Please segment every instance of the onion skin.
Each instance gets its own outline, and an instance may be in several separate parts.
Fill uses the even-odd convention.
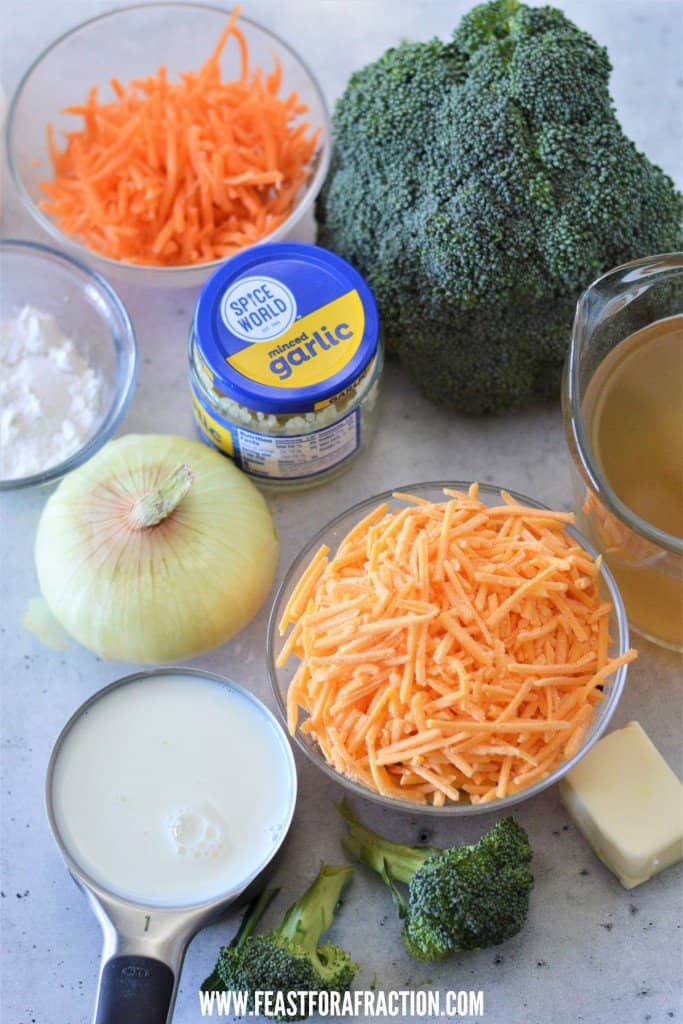
[[[71,636],[101,657],[147,664],[183,660],[224,643],[253,619],[270,590],[280,549],[272,519],[262,494],[227,458],[199,442],[173,435],[127,435],[104,446],[91,460],[64,478],[43,509],[36,537],[35,560],[41,591],[54,617]],[[168,480],[181,467],[189,472],[191,483],[167,518],[142,529],[133,512],[142,498]]]

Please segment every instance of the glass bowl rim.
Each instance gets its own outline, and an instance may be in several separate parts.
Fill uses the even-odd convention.
[[[584,290],[578,300],[571,335],[571,343],[567,354],[565,391],[569,421],[567,428],[574,440],[580,470],[614,515],[636,533],[665,550],[677,555],[683,555],[683,539],[661,530],[638,515],[619,498],[600,468],[589,444],[580,403],[580,369],[575,340],[585,316],[584,311],[589,300],[601,286],[624,277],[626,273],[648,269],[660,269],[662,273],[683,273],[683,252],[669,252],[638,258],[612,268],[595,279]]]
[[[25,87],[33,73],[50,53],[68,39],[84,29],[108,18],[156,8],[188,8],[228,16],[230,12],[212,4],[199,3],[194,0],[151,0],[151,2],[131,4],[106,11],[80,22],[57,37],[38,54],[21,77],[9,102],[4,133],[7,162],[11,177],[22,203],[36,222],[56,241],[82,259],[95,259],[114,271],[133,272],[147,271],[151,275],[159,275],[170,283],[175,275],[206,272],[207,277],[225,261],[224,257],[205,262],[168,266],[131,263],[104,255],[64,233],[53,220],[44,213],[28,193],[14,156],[13,138],[17,108]],[[285,221],[255,244],[278,241],[293,227],[310,208],[320,190],[330,162],[332,147],[332,127],[328,105],[319,81],[303,58],[286,42],[259,22],[240,14],[240,22],[254,27],[290,54],[306,73],[318,98],[323,116],[323,136],[318,149],[318,160],[303,196]]]
[[[109,439],[121,423],[131,402],[137,378],[138,364],[138,347],[135,333],[129,313],[115,290],[103,276],[71,255],[39,242],[25,239],[0,238],[0,251],[10,252],[27,252],[41,259],[45,258],[65,265],[96,284],[100,293],[114,312],[122,327],[121,343],[114,342],[110,334],[110,339],[122,356],[122,379],[118,381],[112,400],[97,429],[88,441],[67,458],[43,471],[28,476],[0,480],[0,492],[17,490],[50,483],[57,480],[90,459]]]
[[[278,711],[290,740],[294,740],[310,761],[330,778],[355,795],[389,809],[421,816],[463,817],[504,811],[537,795],[564,777],[588,752],[603,734],[618,704],[624,688],[628,665],[619,666],[611,680],[609,692],[602,706],[602,712],[590,735],[586,737],[575,755],[559,764],[552,773],[519,792],[484,804],[448,803],[440,807],[403,801],[374,792],[339,772],[327,762],[319,748],[304,741],[298,728],[292,737],[288,731],[286,705],[279,687],[276,665],[275,640],[281,605],[286,589],[330,531],[352,517],[357,519],[362,512],[393,498],[396,492],[418,494],[426,490],[447,488],[466,492],[474,481],[438,480],[414,483],[392,488],[359,501],[329,521],[301,549],[290,565],[274,597],[267,624],[266,659],[269,679]],[[609,592],[617,624],[617,657],[629,650],[629,629],[623,601],[613,575],[603,560],[600,575]],[[512,489],[487,482],[479,484],[479,492],[498,497],[503,490],[520,503],[542,510],[549,510],[548,506]],[[594,558],[598,558],[598,551],[573,524],[566,524],[564,529]]]

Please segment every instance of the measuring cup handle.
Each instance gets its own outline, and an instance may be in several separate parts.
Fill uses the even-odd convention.
[[[129,954],[114,956],[104,964],[101,972],[95,1020],[95,1024],[167,1024],[175,987],[175,977],[169,966],[161,961],[150,957]]]

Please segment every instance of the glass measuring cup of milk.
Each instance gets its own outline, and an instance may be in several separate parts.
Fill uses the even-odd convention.
[[[563,411],[567,438],[572,458],[572,479],[579,526],[603,554],[618,583],[632,627],[657,644],[683,650],[683,507],[675,496],[683,465],[683,425],[678,414],[683,386],[683,359],[675,348],[661,349],[664,334],[680,339],[683,304],[683,253],[671,253],[633,261],[604,274],[585,291],[578,304],[563,385]],[[604,456],[596,439],[595,418],[609,409],[614,417],[611,439],[606,433]],[[609,440],[623,470],[617,484],[605,463]],[[614,392],[607,389],[622,386],[623,416],[615,417]],[[638,514],[635,500],[624,500],[626,490],[645,503]],[[642,466],[663,486],[655,489],[647,481]],[[655,523],[666,507],[669,530]],[[657,379],[661,382],[662,410],[656,409]],[[639,370],[627,364],[629,358],[640,358]],[[662,351],[669,351],[668,364],[663,362]],[[639,460],[628,461],[637,449]],[[644,350],[651,342],[661,348]],[[655,367],[664,366],[659,379]]]
[[[273,716],[257,699],[236,685],[210,673],[184,669],[165,669],[128,676],[97,693],[74,713],[57,740],[48,768],[46,798],[49,823],[72,876],[85,892],[103,929],[104,943],[94,1024],[166,1024],[170,1019],[186,944],[198,929],[233,902],[259,888],[291,825],[296,798],[296,772],[289,742]]]

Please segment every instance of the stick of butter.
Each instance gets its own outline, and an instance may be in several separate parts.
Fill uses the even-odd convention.
[[[571,816],[597,855],[628,890],[683,858],[683,786],[639,724],[635,721],[601,739],[560,783],[561,798]]]

